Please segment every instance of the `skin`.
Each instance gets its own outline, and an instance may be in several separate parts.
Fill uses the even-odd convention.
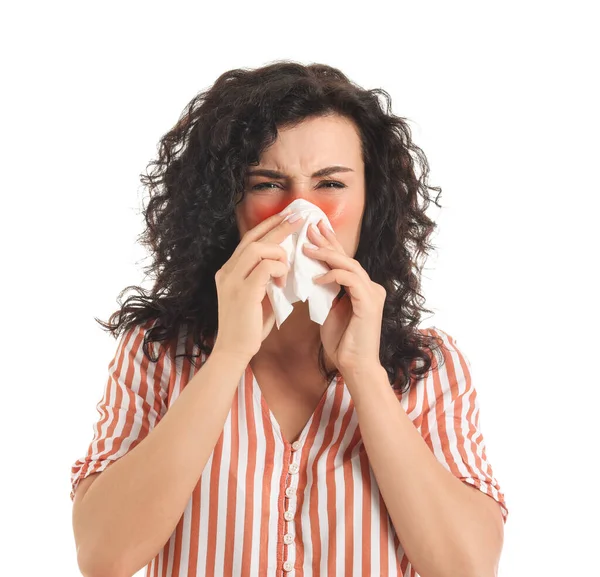
[[[247,174],[244,200],[236,206],[236,219],[240,237],[263,220],[280,211],[296,199],[302,198],[320,207],[327,216],[346,253],[353,258],[357,251],[365,203],[365,180],[359,133],[354,122],[337,114],[326,117],[310,118],[294,127],[279,129],[276,142],[262,153],[259,166],[249,167],[248,172],[264,169],[273,170],[286,174],[284,178],[277,178]],[[281,367],[290,362],[310,363],[316,367],[318,350],[320,343],[320,325],[309,318],[308,302],[299,301],[293,304],[294,310],[279,329],[275,326],[263,343],[257,356],[276,361]],[[348,167],[351,171],[312,178],[314,172],[333,165]],[[309,231],[308,238],[314,245],[316,238],[314,231]]]

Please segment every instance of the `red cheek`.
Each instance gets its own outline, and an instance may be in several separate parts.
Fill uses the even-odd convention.
[[[252,212],[252,217],[256,224],[263,221],[268,218],[279,212],[285,207],[282,206],[280,210],[277,206],[257,206]]]
[[[263,221],[280,212],[286,207],[286,203],[284,202],[274,205],[272,203],[268,204],[261,204],[257,202],[247,206],[246,213],[246,219],[249,230],[253,228]]]
[[[342,224],[350,218],[350,211],[348,206],[337,201],[330,201],[323,200],[314,203],[324,212],[334,228],[338,225]],[[284,201],[275,205],[271,204],[267,205],[261,205],[256,202],[248,214],[250,229],[266,219],[284,210],[288,204]]]
[[[345,213],[345,209],[344,205],[339,202],[339,200],[335,200],[319,199],[319,201],[313,203],[317,206],[323,211],[335,230],[337,222],[338,224],[343,220],[342,217]]]
[[[320,203],[320,207],[327,216],[334,229],[335,229],[339,226],[343,226],[345,222],[349,220],[351,215],[349,214],[351,211],[347,205],[338,201],[331,202],[324,202]]]

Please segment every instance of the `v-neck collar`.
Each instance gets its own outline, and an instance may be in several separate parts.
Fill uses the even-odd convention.
[[[251,378],[250,380],[253,397],[263,413],[267,416],[273,428],[276,437],[280,442],[286,446],[290,446],[293,444],[284,438],[280,425],[269,407],[263,395],[255,375],[249,363],[247,369],[250,373]],[[313,427],[312,426],[315,416],[321,414],[326,403],[335,390],[337,386],[343,384],[342,377],[335,375],[330,381],[315,409],[295,442],[302,444],[310,440],[309,433]]]

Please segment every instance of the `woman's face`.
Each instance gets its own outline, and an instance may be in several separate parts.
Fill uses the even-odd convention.
[[[260,156],[260,165],[247,168],[244,200],[237,205],[235,213],[240,237],[268,217],[279,212],[296,199],[302,198],[318,206],[327,216],[346,253],[352,257],[356,254],[365,202],[365,186],[364,167],[360,147],[360,139],[357,129],[352,121],[338,115],[307,119],[297,126],[279,130],[277,140]],[[333,166],[344,168],[319,175],[313,174]]]

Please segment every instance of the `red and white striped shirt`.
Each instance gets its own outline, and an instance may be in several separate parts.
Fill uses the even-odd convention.
[[[240,381],[222,432],[179,521],[169,540],[146,567],[145,577],[236,576],[417,576],[397,537],[371,469],[361,438],[353,402],[342,378],[334,377],[296,443],[286,443],[248,364]],[[142,346],[144,334],[155,320],[123,332],[109,368],[108,382],[97,408],[101,416],[94,426],[94,436],[85,457],[74,462],[71,472],[71,500],[79,482],[91,474],[102,471],[141,442],[159,421],[196,371],[188,359],[162,354],[156,364],[143,356]],[[505,524],[508,513],[504,497],[487,458],[484,439],[480,429],[477,395],[470,376],[470,363],[451,336],[436,327],[419,330],[444,338],[444,364],[436,362],[422,381],[412,382],[409,391],[396,397],[440,463],[457,477],[477,488],[499,502]],[[184,341],[178,339],[177,353],[183,352]]]

